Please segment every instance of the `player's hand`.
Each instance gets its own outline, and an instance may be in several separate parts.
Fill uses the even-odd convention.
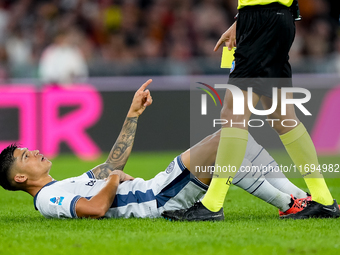
[[[119,177],[119,182],[121,183],[125,181],[132,180],[133,180],[135,179],[131,176],[127,174],[120,170],[115,170],[111,172],[109,176],[114,175],[118,175]]]
[[[149,90],[145,88],[152,82],[152,79],[150,79],[142,85],[136,92],[133,99],[128,115],[128,117],[137,117],[142,114],[146,107],[152,104],[152,100],[153,101]]]
[[[236,47],[236,22],[234,22],[232,26],[224,33],[222,35],[218,41],[214,49],[214,51],[217,51],[220,46],[224,43],[228,47],[229,51],[234,47]]]

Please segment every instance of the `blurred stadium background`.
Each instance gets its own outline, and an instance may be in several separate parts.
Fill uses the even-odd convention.
[[[220,68],[221,52],[213,52],[214,46],[220,36],[233,22],[237,9],[236,0],[67,0],[0,0],[0,150],[11,142],[18,142],[30,148],[40,148],[45,155],[55,156],[60,152],[73,152],[84,159],[91,159],[110,149],[120,129],[134,92],[139,85],[149,78],[155,79],[151,88],[155,104],[145,112],[140,120],[134,150],[182,150],[189,147],[189,122],[190,94],[189,87],[192,77],[227,77],[229,70]],[[338,87],[340,83],[340,37],[339,18],[340,2],[336,0],[298,0],[303,20],[296,23],[297,33],[290,54],[295,86],[310,89],[313,99],[306,105],[314,116],[310,117],[300,116],[312,135],[319,152],[337,154],[340,150],[340,125],[339,121],[340,95]],[[267,148],[282,148],[276,135],[268,128],[251,130],[255,137],[267,137],[258,140]]]

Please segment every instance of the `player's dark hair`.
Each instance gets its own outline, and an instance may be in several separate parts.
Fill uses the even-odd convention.
[[[11,144],[2,151],[0,155],[0,184],[4,189],[9,190],[13,190],[11,191],[17,190],[11,183],[9,179],[9,174],[15,160],[14,155],[14,151],[19,147],[15,144]]]

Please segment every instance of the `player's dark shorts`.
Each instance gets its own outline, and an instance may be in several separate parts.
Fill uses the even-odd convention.
[[[235,53],[235,61],[230,73],[229,84],[235,85],[243,90],[247,90],[248,87],[253,87],[253,92],[270,97],[272,96],[272,87],[292,87],[291,75],[291,67],[288,61],[289,57],[288,54],[295,36],[295,26],[294,19],[288,7],[275,3],[268,5],[248,6],[239,10],[236,31],[236,37],[237,47]],[[269,82],[264,78],[287,78],[281,80],[277,83]],[[243,78],[251,78],[251,82]]]

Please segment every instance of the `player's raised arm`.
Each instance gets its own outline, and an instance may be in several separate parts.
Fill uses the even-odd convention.
[[[129,110],[121,131],[115,143],[112,148],[108,157],[105,163],[98,166],[92,170],[94,174],[97,179],[102,179],[107,178],[112,171],[116,169],[123,170],[126,163],[131,152],[133,145],[136,131],[137,127],[137,123],[138,117],[142,114],[146,107],[152,104],[152,98],[150,92],[146,87],[153,81],[150,79],[142,85],[136,92],[133,99]]]

